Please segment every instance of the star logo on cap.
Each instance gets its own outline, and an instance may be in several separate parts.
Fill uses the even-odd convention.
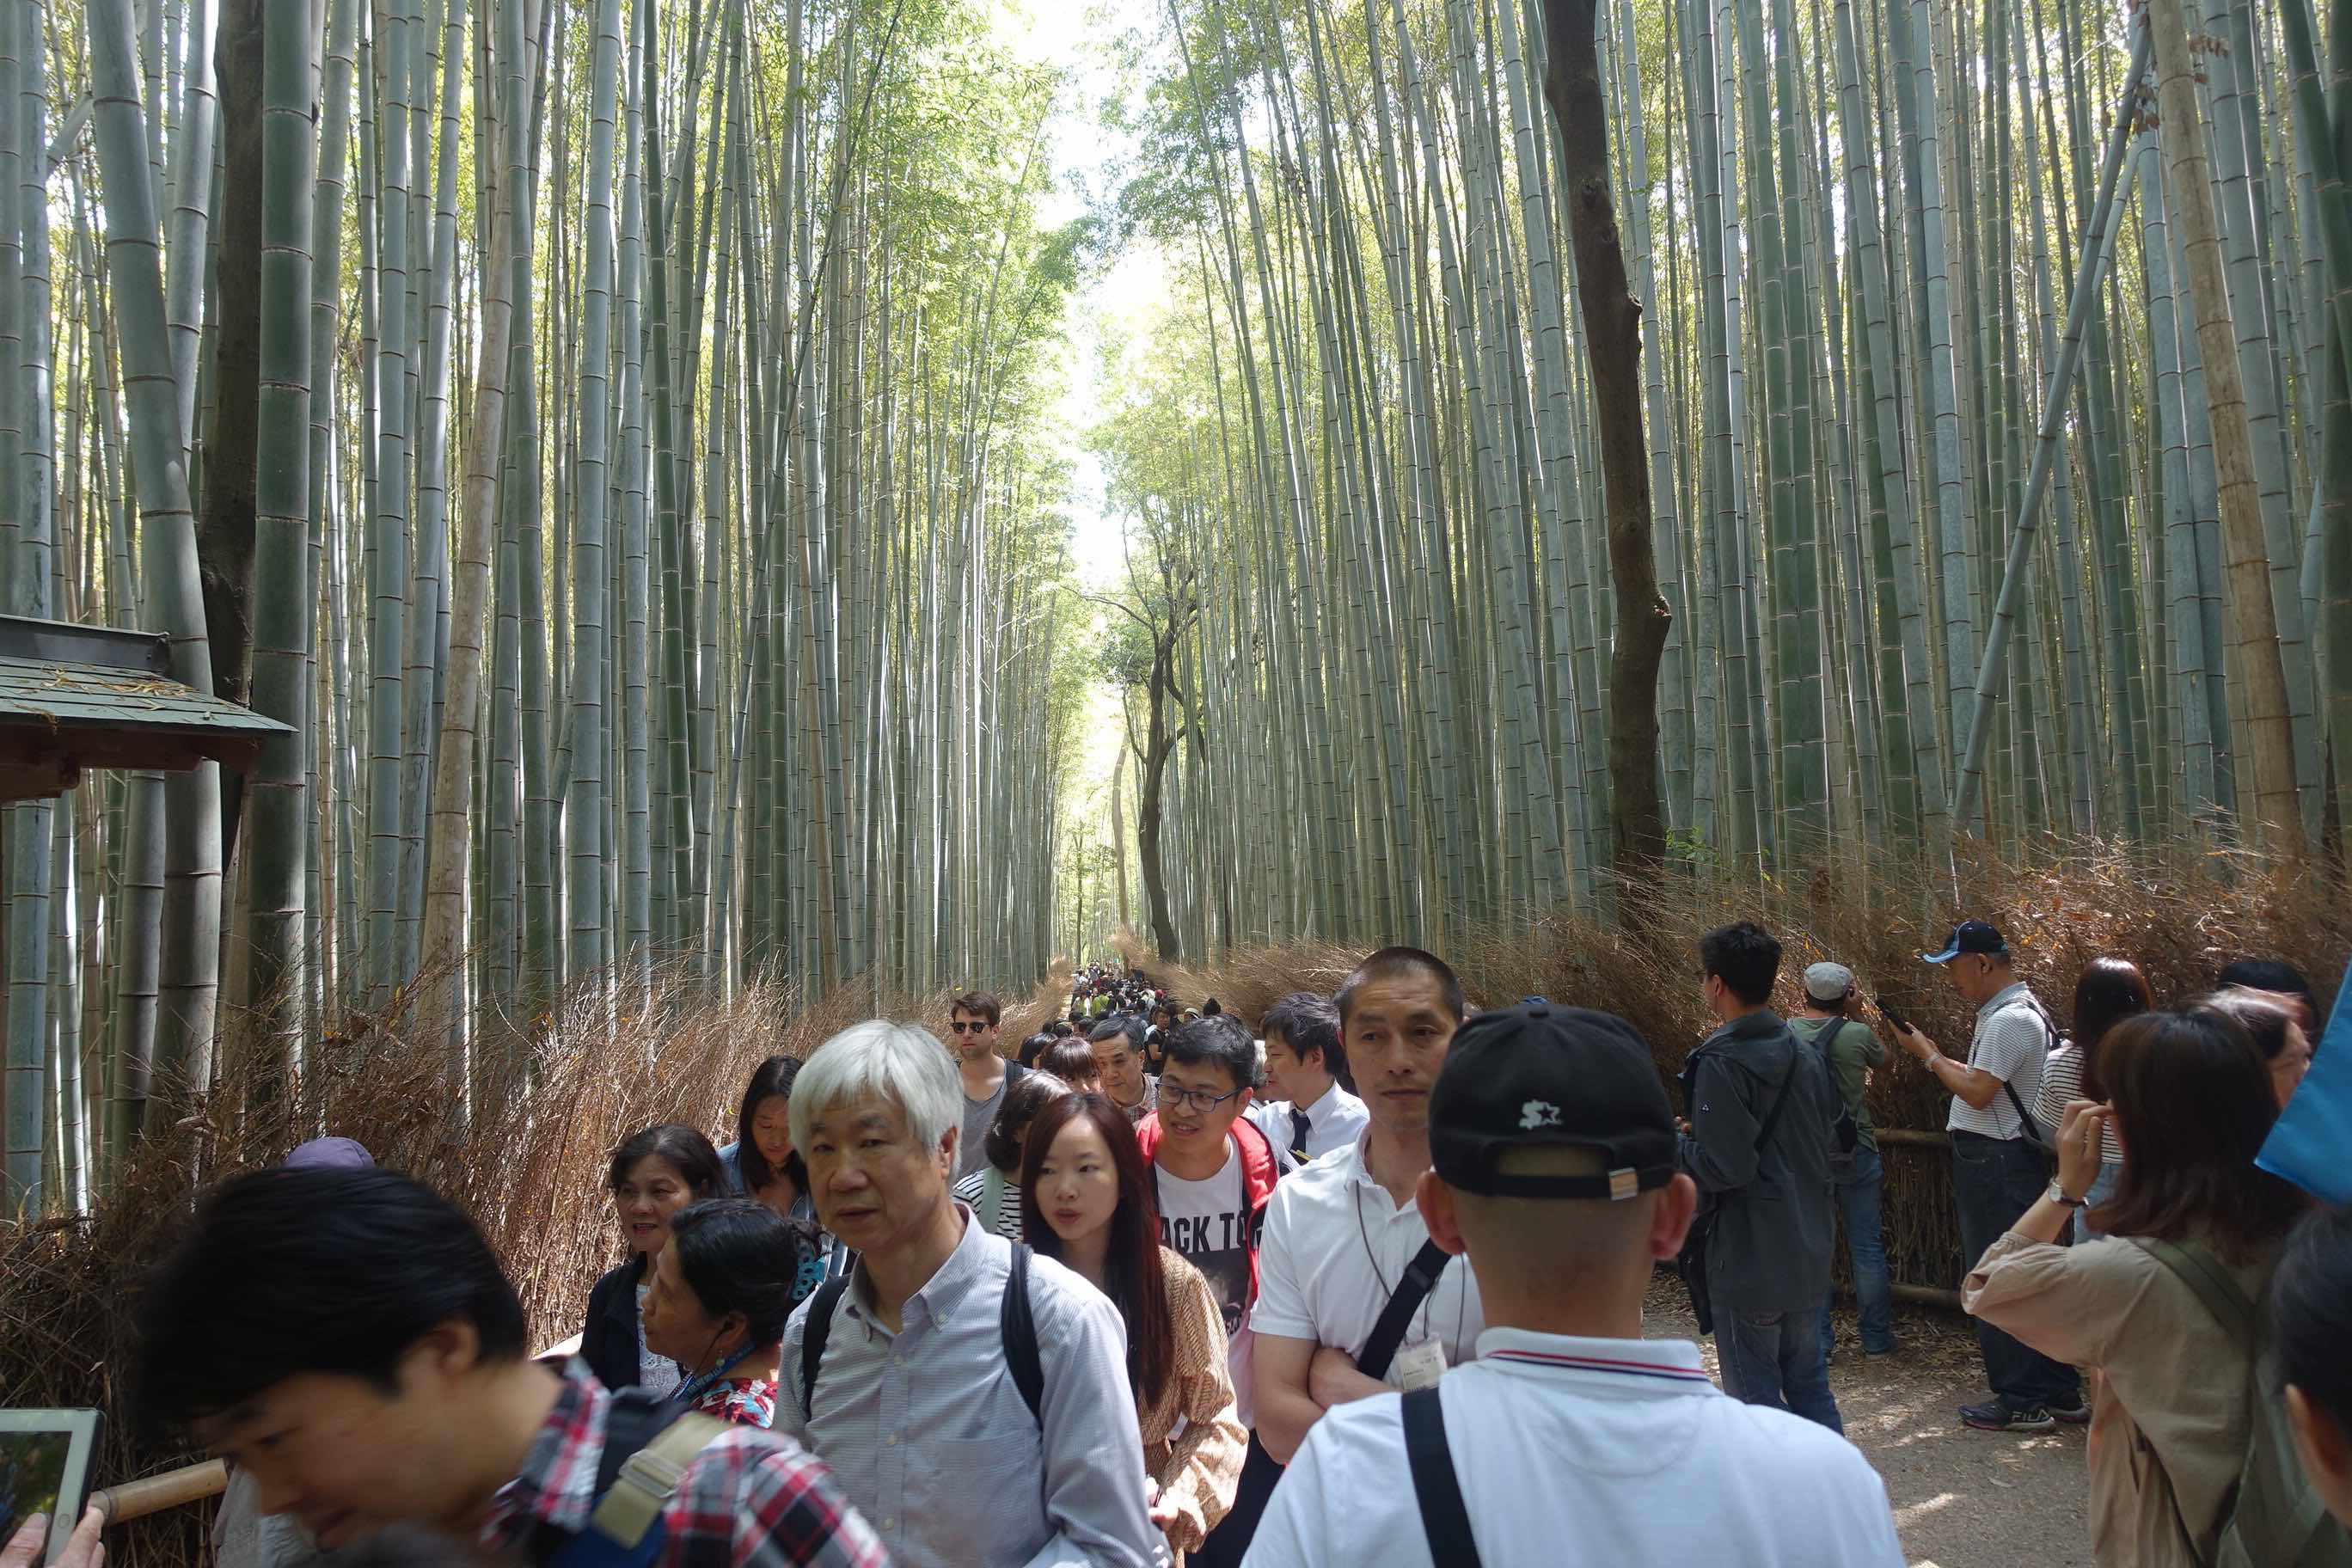
[[[1546,1126],[1560,1126],[1560,1112],[1558,1107],[1549,1102],[1530,1100],[1523,1105],[1520,1124],[1521,1130],[1532,1130]]]

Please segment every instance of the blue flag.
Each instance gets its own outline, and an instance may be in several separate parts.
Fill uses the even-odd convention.
[[[2352,1203],[2352,970],[2348,972],[2308,1071],[2279,1117],[2256,1159],[2259,1167],[2288,1180],[2328,1204]]]

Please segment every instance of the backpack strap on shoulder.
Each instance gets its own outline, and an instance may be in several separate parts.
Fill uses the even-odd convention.
[[[1401,1403],[1407,1458],[1419,1509],[1433,1562],[1454,1568],[1482,1568],[1447,1437],[1437,1384],[1405,1393]]]
[[[2204,1247],[2136,1237],[2131,1240],[2171,1271],[2197,1295],[2201,1304],[2231,1338],[2252,1347],[2256,1336],[2260,1320],[2255,1306],[2236,1279]]]
[[[804,1417],[813,1417],[813,1398],[832,1321],[849,1283],[849,1276],[845,1271],[830,1279],[812,1296],[808,1317],[804,1325],[801,1373],[801,1394]]]
[[[728,1430],[727,1423],[709,1415],[689,1412],[680,1415],[646,1445],[624,1458],[613,1485],[604,1493],[591,1516],[588,1529],[626,1550],[635,1550],[659,1521],[688,1465],[709,1445]]]
[[[1031,1415],[1042,1425],[1044,1369],[1028,1288],[1032,1249],[1025,1245],[1015,1243],[1013,1248],[1011,1266],[1001,1305],[1001,1331],[1010,1373]]]

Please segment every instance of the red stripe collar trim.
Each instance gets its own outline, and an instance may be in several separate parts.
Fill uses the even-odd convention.
[[[1487,1352],[1481,1360],[1511,1362],[1626,1375],[1653,1377],[1705,1383],[1712,1381],[1703,1369],[1665,1363],[1573,1355],[1519,1349],[1500,1349]]]

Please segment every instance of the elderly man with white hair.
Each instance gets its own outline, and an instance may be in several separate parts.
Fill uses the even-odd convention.
[[[934,1037],[913,1026],[872,1020],[834,1036],[809,1056],[789,1107],[793,1142],[805,1158],[820,1224],[859,1256],[853,1271],[826,1284],[796,1311],[786,1330],[775,1425],[824,1461],[901,1567],[1137,1568],[1164,1561],[1164,1538],[1150,1521],[1122,1318],[1109,1300],[1074,1272],[989,1233],[950,1193],[961,1120],[961,1089],[951,1057]]]

